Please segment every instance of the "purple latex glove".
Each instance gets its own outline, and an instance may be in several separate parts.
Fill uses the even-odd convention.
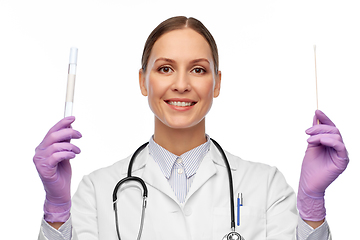
[[[34,162],[45,189],[46,193],[46,199],[44,205],[44,219],[49,222],[64,222],[70,217],[71,197],[70,187],[71,179],[71,166],[69,160],[75,157],[81,150],[70,142],[71,139],[77,139],[81,138],[80,132],[72,129],[71,125],[75,120],[75,118],[71,116],[63,119],[53,126],[40,144],[35,150]]]
[[[311,136],[308,139],[308,147],[306,151],[302,166],[297,199],[297,204],[300,216],[305,220],[312,221],[320,221],[324,219],[326,214],[326,210],[324,204],[325,189],[345,170],[349,161],[348,155],[340,133],[333,122],[322,112],[317,109],[313,122],[313,127],[306,130],[306,133]],[[316,124],[318,119],[321,124]]]

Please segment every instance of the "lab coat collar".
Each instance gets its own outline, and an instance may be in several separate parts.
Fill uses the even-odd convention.
[[[221,166],[226,167],[225,162],[220,152],[212,141],[211,142],[209,154],[214,163]],[[224,150],[225,154],[228,159],[228,160],[230,167],[231,170],[236,171],[238,167],[238,163],[229,153]]]
[[[149,160],[154,161],[150,155],[149,152],[149,146],[148,146],[141,152],[140,152],[135,161],[133,165],[133,169],[132,170],[133,172],[139,170],[139,169],[144,167],[148,161]],[[208,153],[207,153],[205,157],[209,156],[215,164],[225,167],[226,166],[221,154],[217,148],[211,140],[210,142],[210,149]],[[225,153],[228,159],[229,164],[231,169],[232,170],[236,171],[238,167],[238,162],[235,161],[229,153],[224,150]],[[127,174],[128,164],[127,165],[127,166],[123,168],[122,174]],[[128,163],[130,162],[131,156],[128,159]]]
[[[142,178],[146,183],[152,186],[165,194],[176,202],[178,202],[178,200],[166,178],[164,176],[159,166],[154,160],[149,153],[149,149],[147,146],[137,157],[133,165],[132,171],[134,176],[138,176]],[[219,165],[225,168],[225,164],[220,152],[211,141],[210,150],[205,156],[196,174],[195,179],[186,197],[186,203],[189,198],[218,171],[216,165]],[[238,166],[237,162],[226,152],[231,170],[236,171]],[[145,168],[142,174],[137,174],[138,170],[143,169],[141,168]],[[123,174],[127,174],[127,166],[123,170]],[[129,162],[131,157],[129,157],[128,162]]]
[[[132,173],[133,173],[144,167],[146,164],[150,155],[149,154],[149,147],[147,146],[139,153],[134,162],[132,168]],[[133,154],[129,156],[127,160],[127,163],[123,168],[121,173],[127,175],[128,168],[131,158]]]
[[[141,178],[148,184],[152,186],[162,192],[168,196],[176,202],[178,202],[177,198],[166,178],[164,176],[159,166],[152,157],[149,153],[149,145],[143,151],[139,153],[133,164],[132,171],[132,176],[137,176]],[[126,167],[123,168],[122,173],[123,174],[127,175],[127,171],[131,156],[130,156],[127,161]],[[140,169],[144,169],[143,173],[139,173]]]

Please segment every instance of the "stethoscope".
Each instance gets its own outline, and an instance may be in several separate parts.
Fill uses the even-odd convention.
[[[148,144],[147,142],[140,146],[133,154],[129,163],[127,176],[118,182],[115,187],[113,193],[113,206],[115,214],[116,228],[118,239],[121,240],[119,226],[118,221],[117,206],[116,201],[117,203],[117,193],[120,186],[124,183],[128,181],[134,181],[139,182],[143,189],[143,199],[140,228],[137,239],[140,240],[142,232],[143,227],[146,204],[147,200],[148,192],[145,182],[140,178],[135,176],[131,176],[132,168],[133,163],[137,156]],[[210,138],[220,152],[224,160],[227,169],[229,182],[230,194],[230,202],[231,224],[231,232],[225,235],[222,240],[245,240],[239,233],[235,231],[235,215],[233,193],[233,187],[232,176],[228,160],[223,150],[219,144],[214,140]]]

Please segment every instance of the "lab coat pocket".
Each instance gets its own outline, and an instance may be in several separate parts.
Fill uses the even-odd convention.
[[[235,209],[235,217],[236,231],[240,234],[247,240],[265,239],[266,235],[266,216],[264,210],[253,206],[241,206],[240,209],[240,226],[237,225],[237,209]],[[222,239],[225,235],[231,231],[231,224],[230,207],[222,207],[220,208],[214,208],[213,227],[213,239]]]
[[[152,209],[151,214],[151,219],[153,227],[155,232],[156,238],[152,238],[158,240],[169,239],[169,237],[172,239],[187,239],[186,231],[183,229],[186,229],[185,224],[183,221],[181,212],[177,209],[167,205],[163,203],[162,207],[158,206],[157,208]]]

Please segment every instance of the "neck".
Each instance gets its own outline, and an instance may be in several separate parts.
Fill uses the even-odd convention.
[[[154,141],[158,144],[172,153],[179,156],[188,151],[206,142],[205,127],[205,118],[199,123],[195,126],[189,128],[183,129],[177,129],[168,127],[155,117],[155,126]]]

